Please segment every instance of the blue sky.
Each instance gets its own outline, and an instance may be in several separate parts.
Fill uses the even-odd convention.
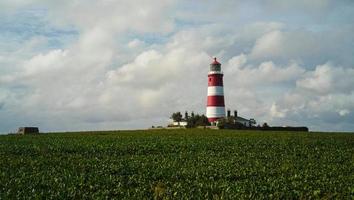
[[[232,110],[237,109],[242,117],[255,118],[260,123],[267,122],[272,125],[306,125],[312,130],[354,131],[354,56],[354,2],[349,0],[335,1],[330,0],[296,1],[265,0],[243,1],[182,1],[168,0],[151,2],[139,0],[127,1],[96,0],[58,1],[28,0],[0,1],[0,132],[5,133],[16,130],[18,126],[38,126],[44,131],[93,130],[146,128],[152,125],[166,125],[171,112],[188,110],[200,113],[205,112],[208,66],[212,57],[217,56],[222,63],[224,73],[226,107]]]

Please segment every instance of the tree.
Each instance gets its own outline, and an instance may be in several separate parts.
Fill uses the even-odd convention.
[[[175,112],[177,113],[173,113],[171,116],[171,119],[176,122],[178,122],[178,125],[180,125],[180,123],[182,120],[182,114],[179,112]]]
[[[217,120],[217,124],[216,124],[219,129],[224,129],[226,124],[227,124],[227,120],[225,118],[221,118]]]
[[[251,126],[255,126],[257,123],[255,119],[251,118],[250,121]]]
[[[185,113],[185,119],[182,118],[182,114],[180,112],[176,112],[172,114],[170,118],[175,122],[178,122],[178,125],[180,125],[179,122],[182,122],[180,121],[185,120],[187,123],[187,128],[193,128],[199,126],[209,126],[210,124],[207,117],[204,115],[195,114],[192,111],[190,116],[188,116],[187,110]]]
[[[198,117],[198,118],[195,122],[195,126],[206,126],[210,125],[210,124],[207,117],[204,115],[200,115],[202,116],[197,115]]]

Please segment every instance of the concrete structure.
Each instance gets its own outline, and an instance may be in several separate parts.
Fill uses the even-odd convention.
[[[225,104],[224,99],[223,78],[223,74],[221,70],[221,65],[217,60],[215,57],[214,60],[210,65],[210,70],[208,74],[208,86],[207,101],[206,118],[207,116],[209,122],[214,123],[219,119],[225,117]]]
[[[39,134],[39,128],[37,127],[20,127],[18,130],[17,134],[25,135],[26,134]]]

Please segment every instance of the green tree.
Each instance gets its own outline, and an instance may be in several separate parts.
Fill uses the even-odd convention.
[[[262,127],[265,128],[269,128],[269,126],[266,122],[264,123],[263,123]]]
[[[251,118],[250,120],[251,126],[255,126],[257,123],[255,119]]]
[[[206,126],[210,125],[210,124],[207,117],[204,115],[199,116],[198,114],[199,119],[198,117],[197,121],[196,119],[195,126]]]
[[[176,112],[171,115],[171,119],[176,122],[178,122],[178,125],[180,125],[180,123],[182,120],[182,114],[180,112]]]
[[[197,114],[195,116],[193,112],[193,115],[188,118],[187,123],[188,121],[188,126],[186,127],[191,128],[199,126],[207,126],[211,124],[209,123],[207,117],[205,115],[201,115]]]
[[[227,124],[227,119],[223,118],[221,118],[217,120],[217,127],[220,129],[224,129],[226,124]]]

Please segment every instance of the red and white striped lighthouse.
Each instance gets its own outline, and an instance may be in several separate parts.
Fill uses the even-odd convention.
[[[208,119],[209,122],[214,122],[221,118],[225,118],[225,105],[224,100],[223,79],[223,74],[221,70],[221,65],[217,60],[215,57],[214,60],[210,65],[210,70],[208,74],[208,89],[207,106],[206,115]]]

